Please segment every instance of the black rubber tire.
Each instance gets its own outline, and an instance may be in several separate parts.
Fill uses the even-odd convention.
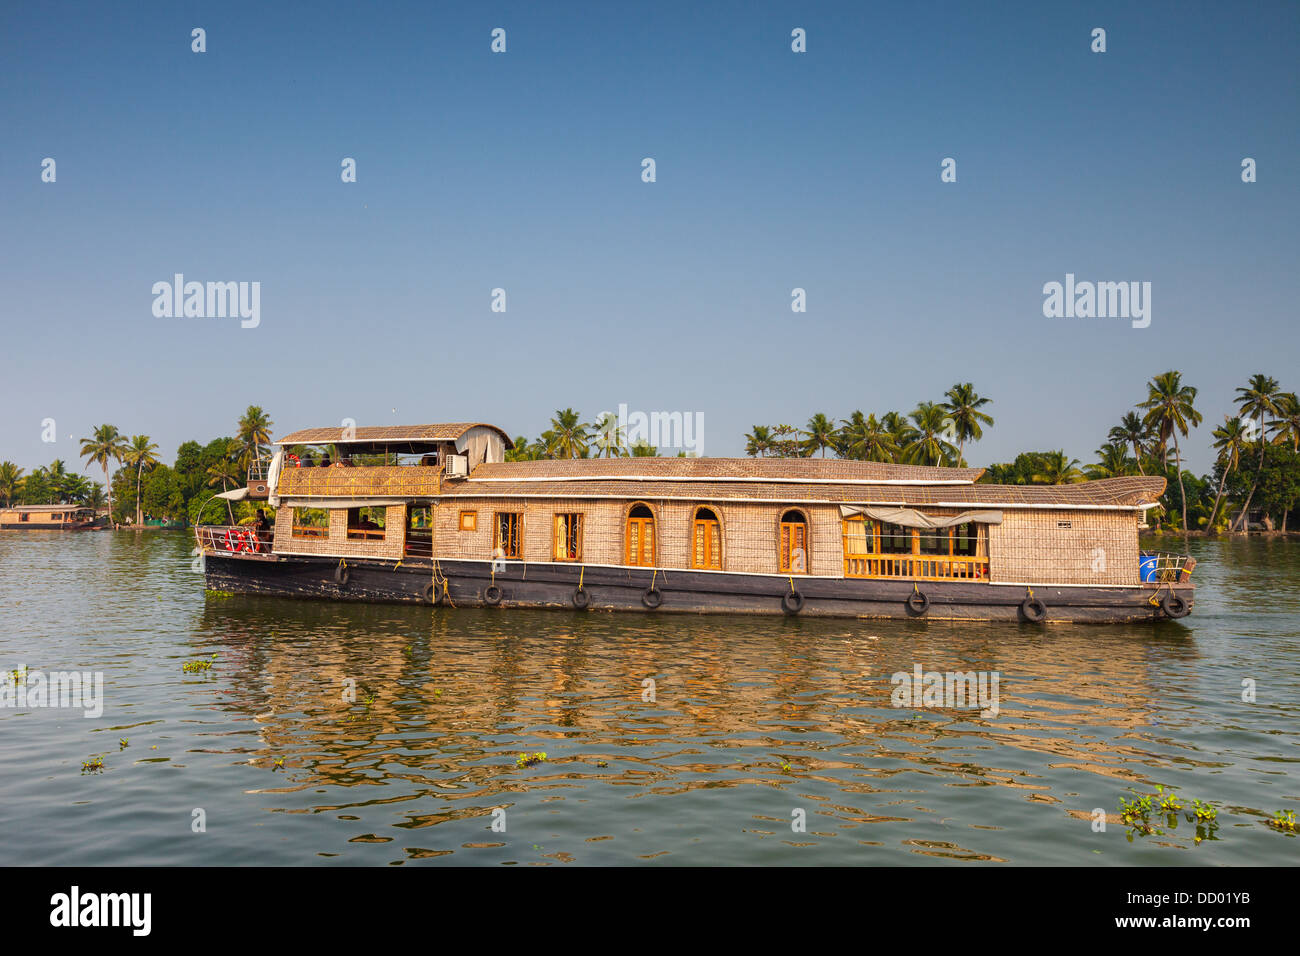
[[[927,612],[931,602],[925,593],[915,589],[906,599],[906,607],[909,613],[917,617],[924,616]]]
[[[490,585],[485,589],[484,596],[484,602],[490,606],[495,606],[501,603],[503,596],[501,588],[495,585]]]
[[[644,592],[641,599],[644,606],[649,609],[653,609],[657,608],[662,604],[663,600],[662,592],[657,587],[651,587]]]
[[[585,588],[579,587],[573,592],[572,599],[573,606],[577,609],[582,610],[587,608],[591,602],[591,598],[589,593]]]
[[[424,602],[429,605],[436,605],[438,598],[438,591],[437,586],[433,583],[429,583],[423,590],[422,595]]]
[[[791,590],[786,592],[782,596],[781,603],[783,611],[789,615],[795,615],[801,612],[805,604],[805,599],[801,593],[796,590]]]
[[[1037,624],[1045,621],[1047,616],[1047,608],[1044,602],[1037,598],[1031,598],[1027,597],[1021,604],[1019,609],[1022,616],[1028,622]]]
[[[1167,592],[1161,599],[1160,606],[1163,612],[1171,619],[1177,619],[1187,616],[1190,612],[1190,607],[1186,599],[1171,590]]]
[[[334,579],[337,586],[343,588],[347,586],[350,576],[349,569],[343,565],[338,565],[334,572]]]

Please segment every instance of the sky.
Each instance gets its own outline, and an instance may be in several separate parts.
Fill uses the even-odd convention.
[[[0,5],[0,399],[0,456],[29,469],[57,458],[80,465],[77,440],[102,421],[153,439],[169,461],[182,441],[228,435],[246,405],[265,407],[280,434],[311,426],[483,421],[535,438],[558,408],[700,414],[705,455],[741,455],[751,426],[912,408],[963,381],[990,399],[995,425],[966,454],[978,466],[1057,447],[1086,463],[1153,376],[1173,367],[1196,389],[1205,422],[1185,443],[1189,468],[1210,469],[1210,430],[1232,411],[1233,390],[1261,371],[1298,390],[1300,4],[460,3],[161,3]],[[1150,282],[1150,321],[1044,316],[1045,283]],[[154,285],[181,273],[187,282],[260,282],[259,318],[156,316]],[[356,160],[356,182],[342,182],[343,159]],[[1106,52],[1092,52],[1094,28],[1105,29]],[[1244,158],[1255,160],[1256,182],[1241,181]],[[805,290],[806,312],[792,312],[793,289]],[[806,31],[806,53],[792,51],[794,29]],[[493,312],[493,289],[505,290],[505,312]],[[206,52],[194,52],[193,29],[205,30]],[[491,50],[496,28],[505,30],[505,53]],[[643,159],[654,159],[655,182],[643,181]],[[957,181],[940,179],[950,157]]]

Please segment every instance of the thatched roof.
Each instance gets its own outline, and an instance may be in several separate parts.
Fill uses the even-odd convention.
[[[443,495],[459,497],[515,497],[710,500],[851,503],[963,508],[968,506],[1022,508],[1138,507],[1154,503],[1165,488],[1164,477],[1125,477],[1063,485],[1004,486],[972,483],[980,469],[949,469],[810,459],[611,459],[501,463],[480,466],[467,481],[442,484]]]
[[[645,458],[560,459],[483,464],[474,470],[473,479],[477,481],[535,481],[614,480],[760,482],[897,482],[969,484],[978,480],[984,469],[932,467],[823,458]]]
[[[485,423],[439,423],[433,424],[402,426],[362,426],[353,428],[349,437],[343,437],[348,430],[341,427],[313,428],[301,430],[282,437],[275,442],[279,445],[312,444],[371,444],[425,442],[454,442],[471,429],[477,427],[489,428],[502,436],[506,448],[513,448],[513,443],[509,435],[497,426]]]

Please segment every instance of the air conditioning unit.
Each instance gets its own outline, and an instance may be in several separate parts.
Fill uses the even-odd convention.
[[[468,456],[464,455],[457,455],[453,454],[445,457],[445,476],[448,478],[466,478],[468,475]]]

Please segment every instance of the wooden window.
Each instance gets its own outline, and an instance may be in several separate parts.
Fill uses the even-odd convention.
[[[324,509],[294,507],[292,511],[292,536],[300,538],[327,538],[329,531],[329,513]]]
[[[477,531],[477,511],[461,511],[459,514],[459,529],[462,531]]]
[[[691,567],[699,569],[722,570],[722,547],[720,523],[715,512],[707,508],[697,508],[693,523]]]
[[[975,522],[941,529],[914,529],[853,517],[843,520],[844,573],[846,577],[988,580],[988,559],[982,531]]]
[[[20,522],[30,522],[30,513],[24,512],[19,514],[19,518]]]
[[[655,562],[655,526],[653,514],[648,506],[638,503],[630,509],[626,523],[625,534],[625,564],[636,566],[653,566]]]
[[[517,559],[522,558],[522,513],[505,513],[499,512],[495,514],[494,529],[493,557]]]
[[[580,561],[582,557],[582,535],[583,515],[579,513],[561,513],[554,516],[554,537],[553,556],[555,561]]]
[[[801,512],[792,510],[782,514],[779,530],[779,569],[782,574],[808,573],[808,559],[807,524],[806,519]]]
[[[347,530],[346,535],[348,539],[371,540],[385,540],[386,506],[361,506],[347,510]]]

